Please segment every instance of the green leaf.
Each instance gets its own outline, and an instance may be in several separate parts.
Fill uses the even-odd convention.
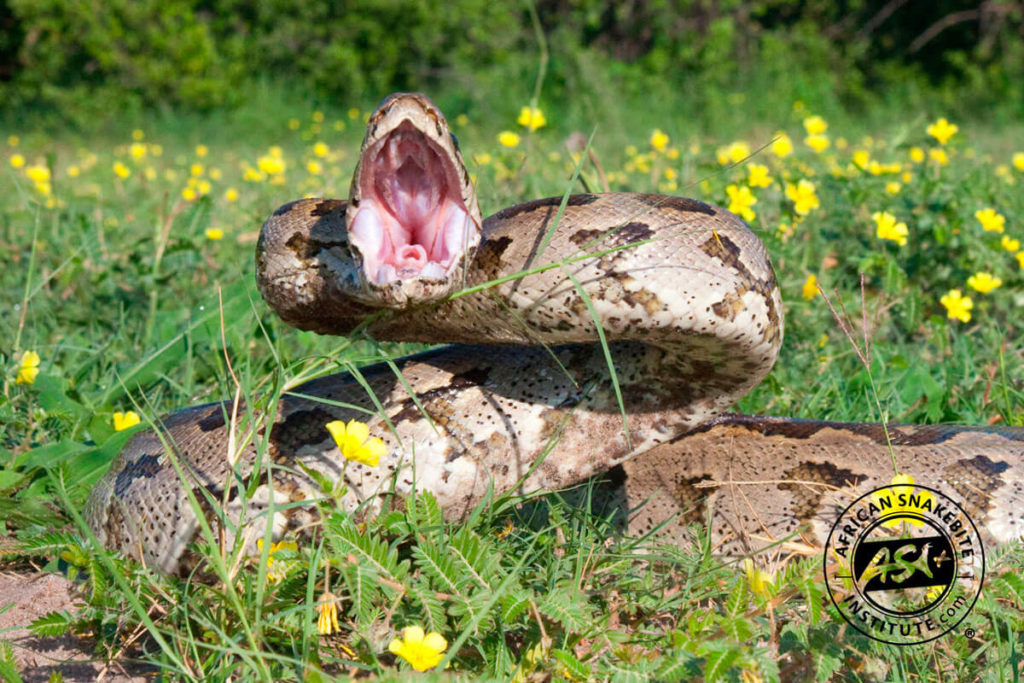
[[[52,611],[36,619],[29,625],[29,629],[33,634],[43,637],[53,637],[67,634],[74,621],[73,615],[65,609],[61,611]]]

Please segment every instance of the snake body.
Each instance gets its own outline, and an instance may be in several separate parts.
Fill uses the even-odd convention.
[[[361,516],[379,512],[397,495],[417,489],[432,491],[450,519],[459,519],[493,492],[559,489],[603,474],[605,499],[623,511],[622,524],[633,534],[657,529],[667,539],[686,543],[688,523],[707,520],[719,553],[749,553],[780,542],[819,547],[838,511],[857,491],[886,484],[893,475],[893,461],[881,426],[727,415],[723,412],[769,372],[782,342],[782,305],[765,247],[739,218],[720,208],[690,199],[633,193],[572,195],[519,203],[480,222],[474,190],[443,116],[423,95],[390,96],[371,118],[349,200],[306,199],[280,207],[265,223],[257,250],[257,276],[262,295],[288,324],[322,333],[349,334],[358,329],[378,339],[453,344],[433,351],[311,381],[283,395],[264,429],[233,402],[188,408],[164,419],[159,429],[136,434],[90,496],[85,516],[100,541],[170,573],[188,567],[199,524],[189,493],[209,519],[216,520],[212,501],[225,501],[230,534],[241,529],[250,545],[273,497],[275,536],[316,521],[308,501],[323,494],[311,472],[346,485],[341,504]],[[924,484],[956,492],[991,542],[1021,537],[1024,430],[962,427],[892,426],[895,464]],[[331,420],[367,422],[370,433],[384,440],[387,453],[376,467],[345,461],[325,427]],[[246,480],[259,466],[260,480],[249,497],[225,487],[237,475]]]

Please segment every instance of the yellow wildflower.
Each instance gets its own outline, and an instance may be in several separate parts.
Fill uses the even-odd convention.
[[[403,629],[401,639],[397,638],[393,639],[389,646],[389,651],[393,654],[404,659],[417,671],[423,672],[436,666],[442,661],[444,651],[449,647],[446,639],[438,633],[434,632],[426,634],[420,626],[411,626]]]
[[[132,132],[132,139],[136,141],[140,141],[144,139],[145,135],[141,129],[134,129]]]
[[[858,150],[852,155],[852,162],[862,170],[867,170],[870,159],[870,153],[864,150]]]
[[[25,163],[25,159],[23,155],[19,154],[15,154],[10,157],[10,164],[13,168],[17,169],[23,167]]]
[[[201,180],[197,183],[196,188],[200,195],[205,195],[209,193],[212,188],[211,183],[206,180]]]
[[[773,583],[771,575],[764,571],[755,567],[751,558],[746,558],[744,561],[745,572],[752,592],[762,597],[770,597],[773,587]]]
[[[963,297],[960,289],[952,289],[945,295],[940,298],[940,303],[947,309],[947,317],[950,319],[957,319],[965,323],[970,321],[971,317],[970,311],[973,307],[973,301],[968,297]]]
[[[207,146],[202,144],[196,145],[195,152],[196,156],[202,158],[207,156],[209,150]]]
[[[888,212],[875,212],[872,217],[876,223],[876,234],[878,238],[897,242],[898,246],[903,246],[907,244],[907,237],[909,233],[906,223],[902,222],[897,222],[895,216]]]
[[[1004,231],[1005,223],[1005,217],[991,208],[985,208],[975,212],[975,217],[979,222],[985,231],[1001,233]]]
[[[209,176],[211,179],[216,181],[221,179],[222,173],[219,168],[213,168],[209,170]]]
[[[1020,248],[1020,241],[1017,239],[1011,238],[1008,236],[1004,235],[1001,240],[1001,247],[1006,250],[1010,252],[1017,252]]]
[[[327,635],[340,632],[340,626],[338,621],[337,598],[330,591],[324,591],[316,608],[319,613],[318,622],[318,632],[322,635]]]
[[[194,177],[198,177],[202,175],[204,171],[204,166],[199,163],[193,163],[190,167],[190,174]]]
[[[729,145],[722,147],[717,150],[717,159],[720,165],[726,165],[730,163],[738,163],[747,158],[750,154],[750,149],[746,142],[740,141],[735,141]]]
[[[20,143],[20,138],[16,135],[10,135],[7,139],[8,145],[12,147],[17,147]]]
[[[380,437],[370,437],[368,424],[357,420],[353,419],[346,424],[339,420],[327,423],[326,427],[333,438],[342,454],[347,460],[359,462],[374,468],[379,462],[380,457],[386,453],[386,445]]]
[[[209,239],[214,241],[219,240],[223,238],[224,234],[223,230],[219,228],[207,228],[205,231],[205,236]]]
[[[769,174],[769,170],[766,166],[758,164],[750,164],[749,169],[749,173],[748,184],[753,187],[765,188],[771,186],[772,180]]]
[[[919,147],[914,146],[909,151],[909,155],[911,159],[914,163],[919,163],[923,162],[925,158],[925,154],[924,150]]]
[[[49,181],[50,177],[50,171],[46,166],[38,165],[27,167],[24,174],[31,180],[36,183],[41,183]]]
[[[663,152],[666,148],[669,142],[669,136],[659,129],[655,129],[652,133],[649,140],[651,146],[655,148],[658,152]]]
[[[148,149],[150,154],[157,157],[162,156],[163,149],[161,145],[157,144],[151,144]]]
[[[929,157],[941,166],[947,165],[949,160],[946,151],[941,148],[933,148],[929,150]]]
[[[967,285],[972,289],[981,293],[988,293],[999,287],[1002,283],[1001,279],[992,275],[991,273],[981,271],[968,278]]]
[[[257,160],[258,168],[262,172],[272,176],[283,174],[286,168],[285,162],[281,156],[280,148],[276,148],[278,153],[274,153],[275,148],[271,148],[270,153],[261,157]]]
[[[772,143],[771,148],[775,155],[780,158],[784,158],[793,152],[793,144],[789,137],[784,133],[779,133]]]
[[[827,130],[828,126],[822,117],[815,115],[806,118],[803,120],[803,124],[808,134],[812,136],[822,134]]]
[[[67,172],[68,176],[72,178],[77,178],[80,174],[80,169],[77,165],[73,165],[67,168]]]
[[[29,350],[22,353],[20,360],[20,365],[16,380],[16,384],[33,384],[39,373],[39,367],[41,360],[37,352]]]
[[[520,136],[512,131],[502,131],[498,136],[498,141],[502,146],[511,148],[517,146],[520,141]]]
[[[249,182],[262,182],[265,178],[265,174],[256,169],[251,167],[245,169],[243,176],[243,180]]]
[[[187,201],[193,201],[198,195],[194,188],[190,186],[188,186],[182,190],[182,197]]]
[[[237,200],[239,196],[238,191],[234,188],[229,188],[225,191],[224,198],[229,202],[233,202]]]
[[[1012,163],[1015,168],[1020,171],[1024,171],[1024,152],[1018,152],[1013,155],[1012,159]]]
[[[360,110],[355,107],[351,107],[347,113],[348,117],[352,120],[358,119],[360,115]]]
[[[830,146],[830,141],[828,137],[824,135],[810,135],[804,139],[805,144],[806,144],[817,152],[820,152],[826,149]]]
[[[267,570],[267,578],[273,583],[278,583],[286,577],[288,572],[296,563],[293,561],[284,560],[275,557],[275,553],[282,551],[297,551],[298,547],[296,542],[280,541],[271,545],[268,553]],[[262,554],[263,544],[263,538],[257,540],[257,545],[258,549]],[[335,611],[334,620],[331,625],[336,625],[336,608]]]
[[[1024,270],[1024,251],[1021,251],[1014,254],[1017,259],[1021,270]]]
[[[536,107],[523,106],[517,120],[518,124],[528,128],[532,131],[540,128],[546,125],[546,118],[540,109]]]
[[[676,160],[680,157],[679,149],[675,147],[670,147],[665,153],[667,159],[672,160]]]
[[[131,156],[136,159],[140,159],[146,156],[147,151],[147,147],[144,143],[136,142],[130,145],[129,150]]]
[[[933,497],[929,491],[923,489],[915,493],[914,478],[908,474],[897,474],[892,478],[890,486],[880,489],[872,494],[872,499],[875,505],[884,510],[884,515],[896,517],[882,522],[883,527],[892,528],[906,521],[914,526],[924,526],[925,522],[909,516],[904,516],[899,513],[918,513],[921,507],[928,506]],[[911,504],[911,499],[919,504]]]
[[[941,145],[945,145],[948,141],[958,130],[958,126],[950,123],[943,117],[929,125],[926,130],[928,134],[936,139]]]
[[[456,124],[461,127],[466,127],[469,123],[468,117],[465,113],[461,113],[456,116]]]
[[[140,423],[140,418],[138,414],[130,410],[123,413],[121,412],[117,412],[113,413],[113,424],[115,431],[122,431],[130,428]]]
[[[753,195],[749,187],[731,184],[726,189],[730,199],[728,210],[740,216],[745,220],[751,221],[756,217],[755,213],[750,207],[758,202]]]
[[[785,193],[787,198],[794,203],[794,212],[801,216],[809,214],[811,210],[816,209],[820,207],[820,203],[815,190],[815,185],[810,181],[802,178],[797,184],[787,183]]]
[[[902,188],[902,183],[895,181],[890,181],[885,184],[885,189],[888,194],[895,195],[899,193]]]
[[[131,170],[126,165],[119,161],[116,161],[113,166],[113,171],[115,175],[122,179],[128,178],[131,174]]]
[[[325,120],[325,115],[320,111],[313,111],[311,119],[316,123],[321,123]]]
[[[329,152],[329,147],[326,143],[322,142],[316,142],[313,147],[313,152],[315,156],[323,158],[327,156]]]
[[[318,161],[314,160],[308,161],[306,166],[309,173],[313,175],[319,175],[322,171],[322,165]]]
[[[816,275],[812,274],[808,276],[802,288],[802,295],[804,299],[809,300],[813,299],[818,293],[818,281]]]

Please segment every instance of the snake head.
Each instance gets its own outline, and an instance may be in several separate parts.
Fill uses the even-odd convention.
[[[463,286],[466,265],[481,240],[481,218],[474,189],[454,136],[437,107],[423,94],[396,93],[386,98],[371,116],[352,183],[346,220],[350,250],[357,266],[363,296],[379,305],[396,308],[440,300]]]

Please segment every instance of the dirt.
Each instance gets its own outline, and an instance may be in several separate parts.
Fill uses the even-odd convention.
[[[106,663],[95,652],[95,644],[88,639],[73,635],[54,637],[39,637],[32,634],[26,627],[36,619],[52,611],[68,610],[73,613],[81,601],[75,597],[75,587],[62,575],[34,571],[30,568],[0,568],[0,640],[11,644],[16,666],[25,683],[47,682],[52,674],[60,673],[67,682],[105,681],[119,683],[152,680],[156,672],[151,668],[129,663]]]

